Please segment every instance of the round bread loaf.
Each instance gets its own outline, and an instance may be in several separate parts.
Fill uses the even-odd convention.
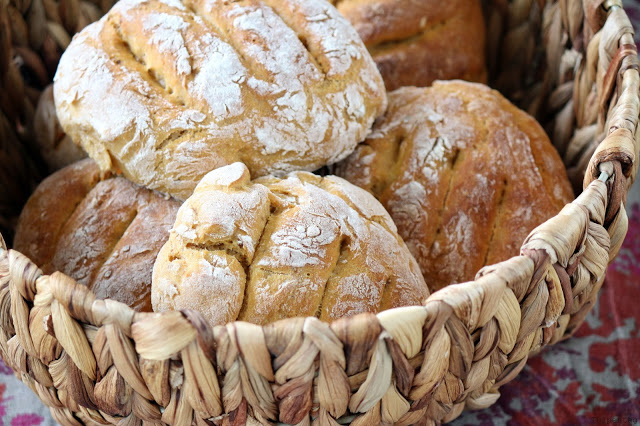
[[[374,120],[386,108],[386,95],[381,75],[352,26],[325,0],[252,0],[240,2],[216,0],[122,0],[102,19],[76,35],[60,61],[54,84],[56,106],[63,129],[105,170],[114,170],[143,186],[186,199],[203,176],[215,168],[243,160],[255,176],[284,173],[293,170],[313,170],[346,157],[367,134]]]
[[[151,311],[150,295],[153,264],[158,252],[167,239],[179,207],[179,202],[135,185],[121,177],[101,179],[99,169],[93,160],[86,159],[64,168],[45,179],[32,194],[20,216],[15,237],[14,248],[33,260],[47,275],[59,270],[92,289],[96,296],[101,299],[111,298],[122,302],[139,311]]]
[[[195,309],[214,326],[238,319],[263,324],[290,317],[315,316],[327,321],[363,312],[376,312],[394,307],[419,304],[428,296],[428,290],[415,261],[399,236],[389,215],[370,194],[335,176],[320,177],[306,172],[293,172],[283,178],[265,177],[252,181],[247,167],[240,162],[210,172],[200,183],[194,193],[179,210],[170,238],[160,251],[153,270],[152,301],[155,312],[173,309]]]
[[[485,26],[480,0],[453,0],[449,1],[433,0],[410,1],[404,0],[330,0],[340,12],[353,24],[375,61],[383,77],[387,90],[391,91],[404,86],[429,86],[435,79],[447,80],[457,78],[471,81],[486,82],[487,77],[485,51]]]
[[[471,280],[482,266],[499,262],[519,254],[519,250],[528,233],[539,224],[558,213],[565,204],[573,200],[572,190],[561,160],[542,128],[532,117],[518,109],[497,92],[481,84],[452,81],[435,83],[431,88],[402,88],[390,94],[388,112],[376,124],[371,135],[356,150],[353,154],[335,168],[337,174],[374,194],[384,205],[398,227],[398,231],[417,260],[432,292],[450,284]]]
[[[86,157],[86,153],[77,145],[73,142],[71,138],[63,132],[61,127],[57,118],[53,96],[53,85],[49,85],[40,96],[33,121],[35,141],[36,141],[42,158],[52,172],[57,170],[82,159]]]

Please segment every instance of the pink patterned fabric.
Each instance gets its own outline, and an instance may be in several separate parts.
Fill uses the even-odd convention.
[[[598,303],[572,338],[547,349],[540,355],[531,359],[515,380],[500,389],[501,396],[497,403],[485,410],[464,413],[451,424],[458,426],[467,425],[554,425],[640,424],[640,196],[640,183],[636,183],[628,198],[629,231],[618,257],[609,269]],[[48,410],[30,390],[15,377],[10,369],[0,359],[0,424],[18,426],[55,425]],[[625,9],[636,28],[640,29],[640,0],[624,0]]]
[[[640,202],[635,202],[630,209],[629,231],[619,255],[609,269],[605,283],[599,295],[598,303],[572,338],[546,349],[542,354],[531,359],[516,379],[500,389],[501,397],[495,405],[485,410],[465,413],[452,424],[457,425],[538,425],[629,424],[640,424],[640,307],[638,303],[640,299]],[[640,201],[640,185],[635,185],[632,196]]]

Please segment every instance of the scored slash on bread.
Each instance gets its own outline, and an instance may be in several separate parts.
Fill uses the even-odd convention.
[[[247,167],[239,162],[208,173],[180,209],[169,240],[160,251],[153,272],[152,301],[154,310],[194,309],[213,325],[221,325],[237,319],[262,324],[297,316],[317,316],[325,322],[362,312],[377,312],[394,307],[419,304],[428,296],[428,290],[415,261],[397,233],[395,226],[382,206],[367,192],[335,176],[320,177],[306,172],[293,172],[283,178],[265,177],[251,181]]]
[[[386,100],[383,81],[373,61],[353,28],[331,5],[323,0],[251,0],[236,2],[210,0],[160,1],[121,0],[103,19],[77,34],[61,59],[54,85],[57,110],[63,129],[105,170],[114,170],[140,185],[186,199],[203,176],[215,168],[238,161],[246,163],[254,176],[298,170],[313,170],[346,157],[365,136],[375,118],[384,111]]]
[[[451,284],[471,280],[482,266],[499,262],[517,255],[529,231],[556,214],[574,197],[561,160],[542,128],[533,118],[512,104],[496,91],[484,85],[459,81],[438,82],[428,88],[401,88],[389,94],[389,109],[376,123],[371,133],[352,155],[335,167],[336,174],[373,193],[390,213],[407,245],[418,262],[432,292]]]
[[[85,159],[62,169],[45,179],[34,192],[28,201],[19,219],[15,239],[15,248],[39,265],[44,273],[63,272],[81,284],[88,286],[98,298],[118,300],[139,311],[151,311],[151,274],[156,255],[168,237],[168,233],[180,204],[175,200],[166,198],[155,192],[138,186],[120,177],[108,177],[102,180],[97,165],[91,159]]]

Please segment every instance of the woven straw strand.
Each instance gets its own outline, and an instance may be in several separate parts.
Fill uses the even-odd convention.
[[[352,424],[388,423],[409,424],[424,416],[436,422],[453,418],[465,407],[482,408],[496,401],[499,386],[513,378],[524,365],[529,354],[562,337],[572,325],[564,295],[572,295],[571,311],[581,316],[580,306],[591,302],[607,263],[609,235],[601,225],[606,207],[606,184],[595,179],[585,193],[553,219],[532,232],[522,250],[524,255],[481,271],[476,281],[451,286],[431,296],[422,307],[408,307],[343,319],[329,326],[314,318],[283,321],[264,327],[239,322],[212,329],[195,313],[131,314],[126,307],[93,299],[79,286],[74,297],[56,287],[62,279],[40,278],[37,268],[18,253],[2,250],[0,264],[9,261],[10,288],[16,288],[12,295],[28,306],[34,302],[33,289],[51,295],[48,305],[38,304],[43,316],[52,316],[53,334],[38,340],[39,350],[33,353],[58,353],[58,359],[48,361],[48,367],[21,347],[24,340],[9,339],[7,346],[13,369],[32,372],[30,379],[53,407],[57,417],[72,425],[61,405],[74,408],[95,421],[170,421],[177,425],[211,419],[225,423],[278,421],[301,425],[313,420],[331,424],[349,412],[356,415]],[[588,276],[589,282],[578,295],[563,287],[560,271],[572,280]],[[41,324],[14,314],[15,331],[23,329],[30,337]],[[73,317],[110,319],[93,330],[84,328]],[[162,346],[152,337],[159,328],[165,330]]]

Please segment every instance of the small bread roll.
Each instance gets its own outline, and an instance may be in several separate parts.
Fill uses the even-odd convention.
[[[327,321],[363,312],[376,312],[394,307],[421,304],[429,293],[415,261],[396,232],[395,226],[382,206],[368,193],[335,176],[320,177],[306,172],[294,172],[284,178],[266,177],[251,181],[248,168],[239,162],[208,173],[179,211],[169,239],[158,255],[153,272],[152,301],[154,310],[195,309],[214,326],[238,319],[263,324],[290,317],[315,316]]]
[[[330,0],[340,12],[353,24],[375,61],[383,77],[387,90],[391,91],[404,86],[427,86],[436,80],[461,79],[485,83],[487,78],[485,51],[485,26],[480,0],[422,0],[418,1],[396,0]]]
[[[453,81],[436,83],[430,88],[403,88],[391,93],[388,112],[376,124],[371,134],[350,157],[335,168],[337,174],[374,194],[387,209],[410,250],[418,262],[432,292],[450,284],[471,280],[482,266],[496,263],[517,255],[525,238],[536,226],[558,213],[565,204],[573,200],[573,194],[562,161],[539,124],[530,116],[513,105],[497,92],[481,84]]]
[[[13,247],[28,257],[47,274],[60,271],[89,287],[99,299],[111,298],[122,302],[139,311],[151,311],[150,295],[152,269],[157,253],[167,240],[179,206],[177,201],[136,185],[120,177],[101,179],[99,169],[93,160],[85,159],[58,171],[43,181],[34,192],[20,215]]]
[[[49,167],[51,173],[86,157],[86,153],[77,145],[73,142],[71,138],[63,132],[61,127],[57,118],[53,96],[53,85],[48,85],[40,96],[33,121],[34,135],[42,158]]]
[[[122,0],[100,21],[89,26],[76,36],[62,57],[55,77],[54,90],[58,116],[64,130],[105,170],[112,170],[145,187],[186,199],[204,175],[215,168],[238,161],[245,162],[254,176],[283,173],[293,170],[313,170],[345,158],[367,134],[374,120],[386,108],[386,94],[381,76],[357,33],[335,8],[324,0],[255,0],[240,2],[217,0]]]

